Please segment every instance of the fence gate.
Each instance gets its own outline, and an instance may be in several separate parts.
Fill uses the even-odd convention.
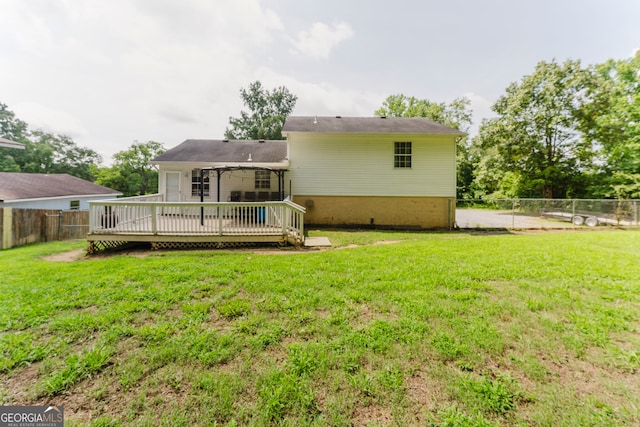
[[[61,212],[55,213],[50,213],[45,213],[44,230],[44,234],[45,242],[59,240],[61,223]]]
[[[62,240],[82,239],[86,238],[89,228],[89,211],[69,211],[4,207],[0,209],[0,250],[32,243]]]

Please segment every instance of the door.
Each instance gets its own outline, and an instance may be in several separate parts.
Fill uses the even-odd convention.
[[[180,202],[180,172],[166,172],[166,202]]]

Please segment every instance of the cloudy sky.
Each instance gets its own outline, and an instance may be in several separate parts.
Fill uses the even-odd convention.
[[[284,85],[299,98],[294,115],[371,116],[387,96],[398,93],[445,103],[464,95],[471,99],[476,125],[491,113],[490,106],[504,91],[507,85],[532,72],[537,61],[580,59],[585,65],[629,57],[640,45],[640,0],[394,0],[0,0],[0,100],[32,127],[71,136],[78,144],[98,151],[108,165],[112,154],[130,146],[135,141],[156,140],[170,148],[189,138],[222,138],[230,116],[238,116],[242,108],[238,90],[259,79],[268,89]]]

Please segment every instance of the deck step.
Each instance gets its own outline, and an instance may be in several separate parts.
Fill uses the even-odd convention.
[[[332,245],[328,237],[320,236],[318,237],[306,237],[304,242],[304,246],[307,247],[331,247]]]

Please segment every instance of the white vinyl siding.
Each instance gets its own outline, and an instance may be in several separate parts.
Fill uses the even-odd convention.
[[[201,200],[199,194],[193,195],[192,189],[193,179],[193,170],[202,167],[208,167],[208,165],[203,164],[172,162],[159,165],[159,192],[166,195],[167,187],[166,172],[177,172],[182,175],[180,191],[183,198],[179,201],[192,202]],[[220,202],[226,202],[231,191],[256,191],[255,182],[255,170],[236,170],[223,173],[220,180]],[[206,202],[217,201],[217,172],[210,172],[209,185],[209,192],[204,198]],[[270,173],[270,191],[276,191],[278,188],[278,181],[276,173]]]
[[[290,169],[288,180],[292,181],[293,195],[382,196],[455,197],[456,185],[455,140],[452,136],[398,135],[343,134],[325,134],[289,133]],[[394,168],[394,145],[395,141],[412,141],[412,168]]]

